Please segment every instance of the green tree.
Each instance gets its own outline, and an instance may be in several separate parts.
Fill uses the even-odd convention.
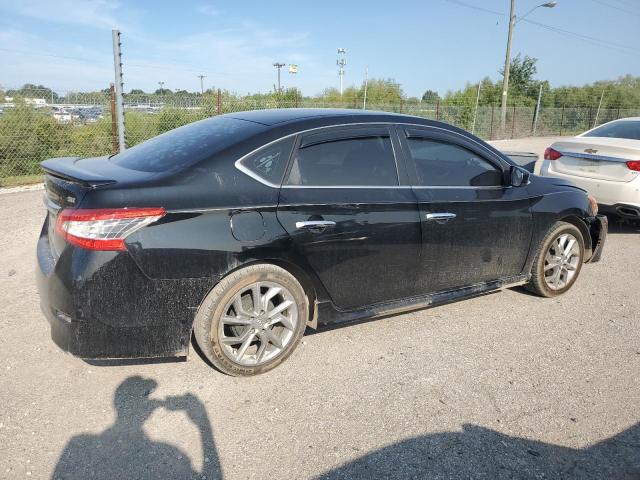
[[[427,90],[422,96],[422,102],[427,103],[436,103],[440,98],[439,93],[433,90]]]
[[[63,145],[67,145],[69,141],[69,133],[71,126],[58,124],[48,112],[28,106],[22,100],[17,100],[15,107],[8,109],[0,118],[0,177],[34,174],[40,172],[39,163],[45,159],[54,156]]]

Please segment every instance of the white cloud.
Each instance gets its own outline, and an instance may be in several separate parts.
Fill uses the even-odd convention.
[[[220,10],[208,4],[204,4],[206,5],[201,5],[197,7],[197,12],[204,15],[211,16],[216,16],[220,14],[221,12]]]
[[[2,7],[16,14],[39,19],[43,21],[87,26],[97,28],[109,28],[126,26],[115,16],[120,7],[120,2],[109,0],[21,0],[9,2]]]
[[[316,63],[305,51],[310,35],[289,29],[275,30],[251,20],[222,25],[213,30],[177,36],[155,36],[141,29],[122,29],[125,90],[141,88],[147,91],[156,90],[158,81],[165,82],[165,88],[198,90],[200,85],[196,75],[205,74],[205,87],[218,87],[242,93],[270,90],[276,80],[276,71],[272,65],[274,61],[299,64],[299,75],[290,75],[283,70],[282,82],[284,86],[297,86],[310,93],[322,88],[322,72],[313,73]],[[14,87],[26,83],[39,83],[61,90],[92,90],[106,88],[113,79],[113,73],[110,35],[105,36],[104,32],[84,32],[82,36],[102,40],[87,42],[78,41],[73,37],[45,35],[32,28],[27,32],[15,28],[9,31],[0,31],[0,45],[14,52],[0,51],[0,64],[12,66],[0,71],[0,85]],[[41,0],[26,0],[14,4],[11,12],[48,20],[63,21],[103,29],[118,24],[118,4],[104,1],[61,0],[56,2]],[[25,54],[26,51],[44,55]]]

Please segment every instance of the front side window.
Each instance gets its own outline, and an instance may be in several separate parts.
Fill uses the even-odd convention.
[[[245,158],[239,164],[253,174],[271,184],[280,185],[295,139],[295,137],[291,136],[264,147]]]
[[[392,145],[389,136],[370,136],[366,137],[338,139],[301,147],[296,154],[288,178],[288,185],[313,186],[398,186],[398,178]]]
[[[492,164],[466,148],[452,144],[423,138],[409,137],[407,141],[411,157],[415,165],[417,177],[417,186],[469,186],[473,187],[480,186],[501,186],[503,182],[503,172]]]

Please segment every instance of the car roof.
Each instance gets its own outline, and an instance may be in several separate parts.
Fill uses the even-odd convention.
[[[255,110],[228,114],[229,117],[259,123],[268,126],[294,122],[303,120],[322,119],[329,121],[333,119],[339,120],[345,117],[357,117],[363,121],[369,120],[374,121],[380,121],[382,117],[388,117],[388,121],[401,121],[410,118],[418,118],[406,115],[384,112],[351,109],[311,108],[283,108],[279,109]]]

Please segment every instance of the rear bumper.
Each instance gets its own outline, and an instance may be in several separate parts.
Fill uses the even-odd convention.
[[[618,205],[625,205],[636,208],[640,210],[640,176],[629,182],[621,182],[584,177],[559,173],[553,170],[551,165],[552,161],[546,160],[542,162],[541,171],[541,176],[553,177],[565,179],[586,190],[595,198],[598,203],[606,207],[610,207]]]
[[[598,262],[601,258],[605,242],[608,232],[608,218],[604,215],[598,215],[589,219],[589,226],[591,239],[592,251],[591,257],[586,261],[589,263],[593,263]]]
[[[100,252],[84,250],[70,246],[65,247],[58,259],[53,258],[44,224],[37,248],[38,266],[36,273],[41,309],[50,324],[52,341],[63,350],[79,357],[95,359],[114,358],[141,358],[187,356],[193,319],[197,308],[212,285],[211,279],[150,279],[142,274],[127,252]]]

